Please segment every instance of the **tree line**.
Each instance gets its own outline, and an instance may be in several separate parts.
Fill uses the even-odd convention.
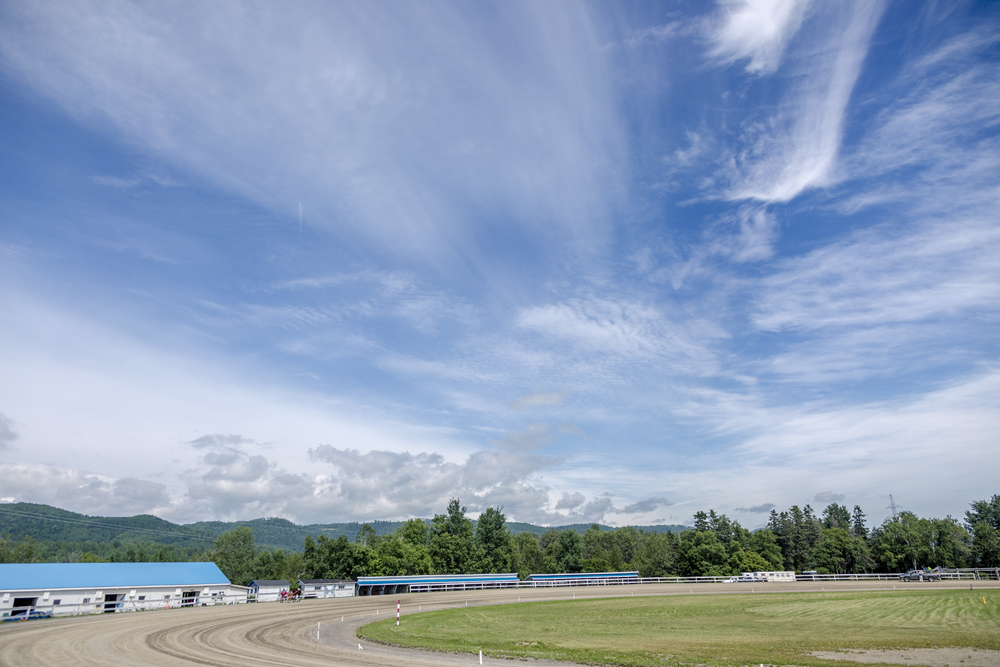
[[[657,533],[630,527],[602,531],[596,524],[584,531],[551,529],[540,536],[527,532],[511,534],[501,507],[489,507],[474,523],[456,498],[451,501],[445,513],[435,516],[431,522],[411,518],[391,534],[377,535],[371,527],[363,524],[355,538],[306,537],[303,553],[255,552],[249,529],[237,529],[218,538],[215,561],[234,583],[247,583],[253,579],[356,579],[361,576],[517,572],[522,579],[534,573],[638,571],[641,577],[692,576],[729,576],[748,571],[813,570],[821,574],[895,572],[924,566],[961,567],[1000,567],[1000,494],[990,500],[973,502],[963,524],[953,518],[925,519],[904,511],[869,530],[863,510],[831,503],[818,516],[809,505],[771,512],[767,526],[754,532],[716,511],[695,513],[693,529],[677,533]]]
[[[234,584],[246,585],[254,579],[355,579],[359,576],[517,572],[521,579],[533,573],[638,571],[642,577],[689,576],[730,576],[745,571],[814,570],[821,574],[896,572],[924,566],[961,567],[1000,567],[1000,495],[972,503],[963,523],[953,518],[925,519],[904,511],[869,530],[863,510],[831,503],[818,514],[808,505],[779,512],[772,510],[765,528],[751,531],[715,510],[695,513],[693,529],[677,533],[659,533],[627,527],[604,531],[595,524],[584,531],[551,529],[539,536],[529,532],[511,534],[502,507],[489,507],[474,523],[456,498],[433,520],[411,519],[389,534],[379,535],[371,525],[362,524],[354,539],[307,536],[301,552],[256,547],[252,529],[244,525],[219,535],[212,550],[189,550],[153,544],[118,545],[103,557],[87,552],[76,560],[122,562],[165,560],[213,560]],[[41,549],[28,537],[17,542],[0,538],[0,562],[41,562]]]

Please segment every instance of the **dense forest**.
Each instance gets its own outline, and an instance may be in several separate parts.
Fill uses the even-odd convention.
[[[369,575],[392,575],[518,572],[522,578],[531,573],[637,571],[643,576],[726,576],[745,571],[790,570],[829,573],[895,572],[917,567],[1000,567],[1000,494],[971,504],[963,523],[953,518],[927,519],[902,511],[869,530],[862,508],[829,504],[818,516],[809,505],[771,512],[767,527],[751,532],[723,514],[696,512],[693,528],[679,532],[658,532],[629,526],[612,530],[598,525],[513,533],[500,506],[489,508],[475,522],[465,516],[466,510],[456,498],[430,522],[417,518],[391,526],[361,524],[354,536],[306,535],[302,551],[260,547],[251,521],[218,535],[210,546],[148,542],[91,543],[93,548],[78,547],[69,560],[120,562],[183,560],[213,560],[234,583],[245,585],[254,579],[353,578]],[[57,542],[37,541],[31,536],[7,537],[0,540],[0,562],[43,562],[60,549]]]

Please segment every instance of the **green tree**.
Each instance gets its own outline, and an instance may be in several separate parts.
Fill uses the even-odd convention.
[[[845,528],[827,528],[822,531],[821,538],[814,552],[814,561],[817,571],[824,574],[840,574],[854,571],[853,566],[856,555],[854,549],[854,541],[858,538],[853,538]]]
[[[216,541],[212,559],[220,569],[233,584],[244,586],[248,585],[254,578],[254,563],[256,556],[254,537],[251,528],[244,526],[240,526],[230,531],[220,534]]]
[[[620,551],[615,543],[613,532],[602,530],[598,524],[594,523],[583,533],[581,540],[581,563],[582,571],[591,572],[617,571],[622,559]]]
[[[996,530],[1000,531],[1000,495],[995,495],[988,501],[984,500],[971,502],[971,510],[966,511],[967,526],[971,530],[982,521]]]
[[[349,542],[346,536],[342,535],[333,540],[322,534],[315,542],[309,535],[306,539],[302,563],[304,578],[321,579],[338,579],[355,580],[360,576],[368,576],[371,559],[371,549],[361,544]]]
[[[369,573],[378,576],[404,576],[424,574],[430,574],[432,569],[432,561],[426,547],[410,543],[402,538],[398,533],[380,541],[373,550]]]
[[[34,538],[27,536],[23,537],[15,543],[10,535],[0,538],[0,563],[28,563],[39,562],[38,545]]]
[[[558,540],[551,545],[552,555],[555,559],[557,572],[564,573],[577,573],[582,571],[582,537],[576,530],[568,529],[559,532]]]
[[[931,551],[928,527],[917,516],[910,512],[902,511],[898,516],[887,518],[879,528],[873,529],[871,539],[872,554],[882,571],[899,571],[913,569],[930,564]]]
[[[360,526],[355,538],[355,543],[365,546],[370,547],[374,546],[378,539],[377,531],[368,523],[364,523]]]
[[[636,569],[636,563],[643,546],[643,534],[635,526],[624,526],[612,532],[612,542],[616,560],[612,569],[616,571],[630,571]]]
[[[738,543],[730,555],[727,562],[729,570],[726,574],[735,574],[745,572],[749,572],[768,571],[770,563],[763,558],[757,553],[751,550],[744,550]]]
[[[853,536],[867,541],[868,535],[868,531],[866,525],[866,515],[858,505],[855,505],[853,509],[851,531]]]
[[[784,569],[784,559],[780,548],[773,532],[769,529],[762,529],[754,532],[750,535],[746,548],[760,556],[768,565],[762,571],[775,571]]]
[[[549,573],[545,567],[543,550],[540,545],[538,537],[534,534],[529,532],[522,532],[514,536],[512,541],[515,554],[514,567],[518,573],[520,579],[524,579],[531,574]]]
[[[410,544],[417,546],[429,547],[431,532],[426,522],[421,519],[410,519],[403,524],[397,531],[400,539]]]
[[[478,562],[476,546],[474,539],[474,529],[471,520],[465,517],[466,508],[461,506],[458,499],[452,499],[449,503],[446,515],[435,515],[432,523],[430,543],[430,552],[435,573],[444,574],[474,573]]]
[[[674,533],[666,533],[643,533],[644,538],[641,550],[637,558],[632,564],[632,569],[637,569],[642,577],[662,577],[674,572],[676,559],[677,538]]]
[[[985,521],[981,521],[974,526],[972,549],[972,557],[976,567],[1000,567],[1000,532]]]
[[[786,512],[778,513],[772,510],[768,527],[774,534],[784,557],[784,570],[802,571],[810,569],[813,561],[813,551],[821,536],[822,524],[813,515],[811,507],[807,504],[804,509],[794,505]]]
[[[506,520],[501,507],[490,507],[478,517],[475,530],[475,540],[480,558],[478,570],[484,573],[506,573],[512,570],[514,563],[514,553],[511,536],[506,526]]]
[[[846,507],[836,503],[832,503],[823,510],[822,517],[823,527],[828,529],[832,528],[849,529],[851,526],[851,515]]]
[[[956,568],[967,567],[970,561],[972,535],[954,519],[949,516],[944,519],[930,519],[930,532],[931,548],[930,563],[939,566],[949,568]]]
[[[731,569],[728,563],[728,555],[725,549],[713,532],[706,530],[695,530],[682,532],[677,549],[677,571],[682,576],[725,576],[731,573]]]

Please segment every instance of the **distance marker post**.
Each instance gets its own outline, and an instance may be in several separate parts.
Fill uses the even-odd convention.
[[[400,600],[397,600],[397,624],[396,622],[397,627],[399,626],[400,622]]]

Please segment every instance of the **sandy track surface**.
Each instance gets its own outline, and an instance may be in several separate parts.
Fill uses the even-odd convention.
[[[401,600],[404,622],[406,614],[435,609],[560,599],[637,596],[827,591],[956,588],[967,588],[969,583],[933,582],[903,584],[888,582],[801,582],[760,584],[649,585],[479,591],[315,600],[281,604],[271,603],[110,614],[9,623],[0,626],[0,665],[6,667],[117,666],[170,667],[197,664],[218,667],[248,667],[263,666],[304,667],[338,665],[349,666],[478,665],[478,655],[446,654],[383,646],[358,640],[354,632],[362,624],[395,615],[396,600]],[[1000,582],[976,582],[976,589],[1000,589]],[[510,661],[484,658],[484,665],[511,665]],[[563,662],[531,661],[534,665],[568,665]]]

